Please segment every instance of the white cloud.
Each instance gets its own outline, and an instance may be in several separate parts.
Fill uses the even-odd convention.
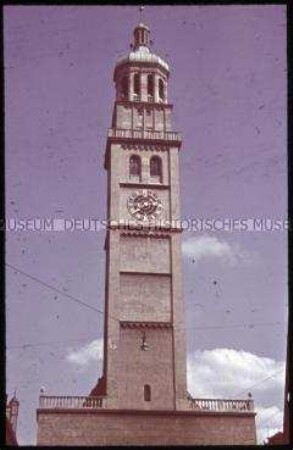
[[[217,237],[204,234],[205,235],[192,236],[183,241],[182,246],[182,251],[184,256],[195,258],[195,262],[205,259],[217,259],[222,262],[234,266],[240,263],[249,263],[254,259],[255,255],[243,249],[237,244],[232,245],[226,241]]]
[[[257,413],[256,419],[258,439],[259,443],[263,442],[267,437],[282,429],[282,417],[285,369],[285,363],[276,361],[269,358],[260,357],[254,354],[240,350],[238,351],[231,349],[220,348],[220,349],[207,350],[203,351],[198,350],[188,355],[187,367],[189,392],[195,397],[200,398],[247,398],[248,392],[252,393]]]
[[[103,339],[96,339],[88,344],[76,350],[69,349],[67,356],[66,354],[66,359],[70,362],[80,366],[87,366],[103,358]]]

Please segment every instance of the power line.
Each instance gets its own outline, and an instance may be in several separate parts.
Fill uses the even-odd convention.
[[[51,290],[60,294],[77,303],[103,315],[104,317],[105,312],[87,303],[72,295],[67,293],[32,275],[31,275],[9,263],[4,264],[11,269],[36,282],[42,285]],[[206,326],[202,327],[198,326],[192,327],[181,327],[187,330],[197,330],[222,329],[245,328],[252,328],[258,326],[266,326],[285,325],[281,322],[272,322],[270,323],[257,323],[228,325],[210,326]],[[120,322],[119,318],[109,314],[109,317]]]
[[[87,341],[91,338],[89,337],[85,338],[71,339],[68,340],[60,341],[52,341],[36,343],[26,343],[18,345],[7,346],[6,349],[6,350],[17,349],[26,349],[31,347],[35,347],[51,345],[65,344],[73,342],[80,342]],[[98,339],[100,338],[95,338]]]
[[[23,348],[21,349],[26,349],[32,347],[43,346],[60,344],[64,344],[72,342],[81,342],[86,341],[90,339],[100,339],[96,336],[88,336],[88,337],[65,340],[43,342],[37,343],[25,343],[17,345],[7,346],[6,349],[9,350]],[[243,392],[243,394],[244,393],[252,387],[256,386],[254,385],[245,389]],[[265,380],[274,377],[272,376],[265,378]],[[256,384],[258,384],[264,380],[262,380]],[[236,395],[240,395],[242,392],[241,390],[241,393]]]
[[[191,327],[187,327],[185,328],[186,330],[191,329],[203,330],[210,329],[218,329],[237,328],[242,328],[244,327],[253,328],[257,326],[270,326],[281,325],[285,325],[285,323],[276,321],[276,322],[261,323],[257,323],[241,324],[230,325],[208,326],[201,327],[199,326]]]
[[[278,411],[274,413],[267,418],[265,418],[259,421],[258,424],[259,425],[267,422],[272,419],[272,418],[278,414],[282,413],[283,415],[283,411],[282,410],[278,410]]]
[[[12,265],[13,264],[6,263],[5,265],[11,269],[16,271],[26,277],[46,287],[47,288],[52,290],[64,296],[77,303],[103,315],[104,315],[104,311],[101,310],[81,300],[76,297],[61,290],[43,281],[36,277],[31,275],[24,271]],[[111,315],[108,316],[112,318],[115,320],[119,321],[119,319]]]
[[[271,375],[262,379],[256,383],[248,387],[244,390],[243,390],[237,394],[235,394],[235,396],[239,396],[247,392],[247,390],[250,390],[256,386],[263,383],[268,380],[275,377],[277,375],[286,370],[283,368],[275,372]]]

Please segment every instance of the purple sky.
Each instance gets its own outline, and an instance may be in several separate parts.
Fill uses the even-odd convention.
[[[174,129],[183,132],[183,147],[180,155],[182,212],[183,218],[286,218],[287,193],[286,162],[286,11],[284,6],[152,6],[145,9],[144,20],[150,27],[155,50],[170,63],[169,101],[174,104]],[[110,127],[114,96],[112,77],[115,62],[129,50],[133,28],[139,21],[138,7],[133,6],[6,6],[4,16],[5,48],[6,174],[7,218],[104,218],[106,209],[106,173],[103,166],[107,127]],[[286,232],[219,232],[199,234],[185,231],[183,265],[189,352],[227,348],[281,361],[285,358],[287,299]],[[16,387],[20,401],[19,444],[35,443],[35,415],[40,387],[45,385],[47,394],[87,395],[100,374],[101,360],[97,361],[90,369],[78,369],[67,360],[68,352],[83,346],[102,336],[103,317],[7,268],[7,392],[10,396]],[[103,309],[104,295],[104,233],[77,232],[7,232],[7,262],[95,307]]]

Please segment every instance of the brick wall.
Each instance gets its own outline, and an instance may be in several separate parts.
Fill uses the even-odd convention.
[[[54,412],[44,410],[38,413],[38,432],[37,445],[76,445],[81,446],[86,445],[90,446],[95,445],[252,445],[256,443],[254,414],[219,414],[189,412],[183,413],[127,411],[117,411],[81,412],[76,410],[69,412]]]

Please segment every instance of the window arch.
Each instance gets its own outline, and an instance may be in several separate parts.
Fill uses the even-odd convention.
[[[139,97],[140,93],[140,75],[139,73],[135,73],[134,76],[134,81],[133,90],[134,94],[138,95]]]
[[[153,97],[154,95],[154,79],[153,74],[149,74],[147,78],[147,90],[148,96],[149,96]]]
[[[152,156],[150,162],[150,176],[158,178],[161,183],[162,181],[162,161],[160,157],[158,156]]]
[[[139,156],[137,155],[132,155],[129,160],[129,175],[132,176],[136,176],[140,177],[141,175],[141,160]]]
[[[151,401],[151,389],[150,385],[146,384],[145,386],[144,384],[144,400],[147,401]]]
[[[121,93],[123,98],[128,98],[128,78],[129,77],[125,76],[122,78],[121,85]]]
[[[162,79],[160,77],[159,82],[159,98],[162,100],[164,100],[164,83]]]

